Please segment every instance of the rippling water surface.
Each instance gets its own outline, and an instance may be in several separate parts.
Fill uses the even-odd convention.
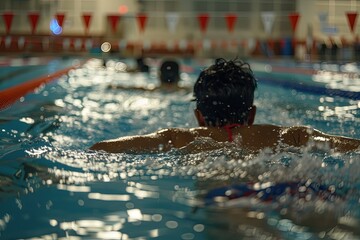
[[[243,150],[230,147],[215,151],[184,155],[175,150],[160,154],[116,154],[96,153],[86,149],[99,140],[123,136],[148,133],[164,127],[195,127],[196,123],[193,113],[192,91],[169,92],[108,89],[109,84],[152,86],[157,84],[156,69],[148,75],[140,73],[130,74],[118,72],[110,61],[108,69],[101,68],[101,62],[94,58],[81,68],[71,72],[57,81],[44,86],[35,93],[27,95],[24,100],[0,113],[0,239],[152,239],[348,239],[359,239],[360,213],[360,152],[343,154],[333,153],[328,148],[314,152],[307,148],[275,154],[264,151],[257,155],[249,155]],[[301,124],[310,125],[325,132],[360,138],[360,102],[351,100],[308,94],[262,84],[260,78],[255,103],[258,108],[256,123],[270,123],[289,126]],[[209,190],[233,184],[252,183],[262,186],[291,181],[315,182],[326,186],[333,196],[325,200],[323,196],[310,193],[301,198],[287,195],[265,202],[250,196],[243,201],[224,201],[207,204],[203,198]],[[182,75],[183,86],[192,86],[197,76],[191,71]],[[188,64],[186,68],[198,73],[200,62]]]

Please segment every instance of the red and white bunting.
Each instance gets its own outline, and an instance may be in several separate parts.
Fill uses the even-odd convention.
[[[31,28],[31,33],[34,34],[36,30],[38,22],[40,15],[38,12],[31,12],[33,13],[28,13],[28,17],[30,22]]]
[[[264,11],[266,12],[261,12],[261,16],[265,31],[266,34],[270,35],[272,31],[273,26],[275,18],[275,13],[271,11]]]
[[[63,45],[62,43],[63,47],[63,49],[67,51],[70,49],[71,42],[69,38],[65,38],[63,41]]]
[[[93,39],[89,38],[87,40],[86,38],[85,44],[85,48],[87,51],[91,50],[92,47],[93,49]]]
[[[80,51],[82,47],[83,42],[82,39],[78,38],[76,40],[75,38],[74,44],[74,48],[76,51]]]
[[[347,17],[349,26],[352,33],[354,33],[354,29],[355,27],[358,14],[357,12],[348,12],[346,13]]]
[[[227,25],[228,30],[231,34],[234,30],[235,24],[237,19],[237,15],[233,14],[227,14],[225,17]]]
[[[199,23],[200,27],[200,29],[204,35],[206,33],[209,19],[209,14],[205,13],[201,13],[203,14],[199,14],[197,18],[198,18]]]
[[[300,15],[297,12],[289,14],[289,17],[288,15],[290,22],[293,33],[295,33],[298,22]]]
[[[12,42],[12,37],[10,36],[6,36],[5,39],[5,47],[8,48],[9,48]]]
[[[21,36],[23,37],[19,37],[18,40],[18,49],[23,49],[25,45],[25,37]]]
[[[202,43],[202,48],[205,50],[210,50],[211,48],[211,41],[208,39],[204,39]]]
[[[121,40],[119,40],[118,45],[119,49],[126,49],[127,47],[127,40],[123,39]]]
[[[140,31],[140,32],[144,32],[145,30],[147,19],[147,15],[144,13],[140,13],[136,16],[137,18],[138,23]]]
[[[253,38],[249,38],[247,41],[247,49],[251,52],[255,50],[256,44],[256,40]]]
[[[83,21],[85,28],[85,33],[88,34],[91,20],[92,16],[92,14],[90,13],[84,13],[82,16]]]
[[[120,17],[119,15],[108,15],[108,19],[110,23],[113,35],[115,32],[116,34],[117,27]]]
[[[5,24],[6,30],[6,34],[9,34],[11,29],[12,23],[12,22],[14,15],[12,12],[5,12],[3,13],[3,17]]]
[[[186,50],[188,48],[188,44],[187,40],[183,39],[182,38],[179,42],[179,49],[182,50]]]
[[[56,19],[60,27],[63,27],[64,20],[65,18],[65,14],[63,13],[57,13],[55,16]]]
[[[175,12],[167,12],[166,15],[166,21],[169,32],[174,33],[175,33],[179,20],[179,13]]]
[[[144,40],[142,46],[143,49],[146,50],[150,50],[151,49],[151,45],[152,45],[150,41],[148,40]]]

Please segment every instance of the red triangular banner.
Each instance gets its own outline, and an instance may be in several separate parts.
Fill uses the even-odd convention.
[[[57,15],[55,16],[57,20],[60,27],[63,27],[64,17],[65,19],[65,14],[63,13],[57,13],[59,14],[55,14]]]
[[[209,18],[209,15],[205,13],[206,14],[200,14],[198,15],[198,19],[200,26],[201,31],[204,33],[206,32]]]
[[[110,22],[113,34],[114,33],[115,33],[117,28],[118,22],[120,18],[120,16],[118,15],[108,15],[108,18]]]
[[[357,12],[347,12],[346,14],[348,19],[348,23],[351,31],[352,33],[354,32],[355,24],[356,20],[358,15]]]
[[[35,33],[39,18],[40,14],[38,13],[30,13],[29,12],[28,17],[30,21],[31,27],[31,33],[33,34]]]
[[[11,28],[12,22],[14,15],[12,12],[7,12],[3,13],[3,18],[5,23],[6,29],[6,34],[8,34],[9,33]]]
[[[92,17],[91,13],[84,13],[82,16],[84,23],[85,27],[85,31],[87,34],[90,25],[91,17]]]
[[[228,27],[229,32],[233,32],[237,18],[237,15],[233,14],[228,14],[225,16],[227,24],[227,29]]]
[[[289,17],[291,25],[293,32],[295,32],[297,26],[298,20],[300,16],[298,13],[292,13],[287,17]]]
[[[137,16],[137,18],[140,30],[142,33],[145,29],[145,28],[147,20],[147,15],[143,13],[139,13]]]

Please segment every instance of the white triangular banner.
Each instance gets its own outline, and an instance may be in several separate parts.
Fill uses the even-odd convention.
[[[123,39],[121,40],[119,40],[118,45],[119,45],[119,49],[126,49],[127,45],[127,40]]]
[[[269,34],[271,33],[275,18],[275,13],[273,12],[262,12],[261,15],[262,20],[264,27],[266,33]]]
[[[202,45],[203,49],[207,50],[211,49],[211,41],[208,39],[204,39]]]
[[[151,42],[148,40],[144,40],[143,42],[143,46],[142,46],[144,50],[148,50],[151,49]]]
[[[247,46],[249,51],[253,51],[255,49],[256,45],[256,40],[253,38],[249,38],[247,42]]]
[[[321,12],[319,13],[318,14],[319,19],[321,27],[321,28],[326,27],[328,24],[328,13],[326,12]]]
[[[5,39],[5,47],[8,48],[10,47],[12,41],[12,37],[11,36],[7,36]]]
[[[179,21],[179,13],[175,12],[169,12],[167,13],[166,14],[166,20],[168,28],[171,33],[174,33],[176,30],[177,25]]]
[[[93,46],[93,40],[91,39],[86,39],[85,43],[85,47],[87,51],[91,50],[91,49]]]
[[[18,40],[18,47],[19,49],[23,49],[25,45],[25,38],[24,37],[20,37]]]
[[[179,45],[179,49],[184,50],[188,48],[188,44],[187,40],[183,39],[181,41],[180,39]]]
[[[69,50],[71,42],[70,43],[70,39],[67,38],[63,40],[63,49],[65,50]]]
[[[76,51],[79,51],[81,49],[82,45],[82,39],[78,38],[74,41],[74,47]]]

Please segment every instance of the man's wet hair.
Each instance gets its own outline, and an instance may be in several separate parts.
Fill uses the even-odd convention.
[[[210,126],[223,126],[236,123],[241,124],[245,124],[247,121],[249,113],[253,105],[254,99],[254,92],[257,87],[257,82],[251,69],[249,64],[237,59],[227,61],[227,60],[220,58],[215,60],[215,64],[203,70],[200,74],[194,86],[194,95],[198,110],[200,110],[205,119],[206,124]]]
[[[161,65],[160,68],[160,81],[163,83],[176,83],[179,81],[180,77],[180,69],[179,64],[177,61],[173,60],[164,60]]]

